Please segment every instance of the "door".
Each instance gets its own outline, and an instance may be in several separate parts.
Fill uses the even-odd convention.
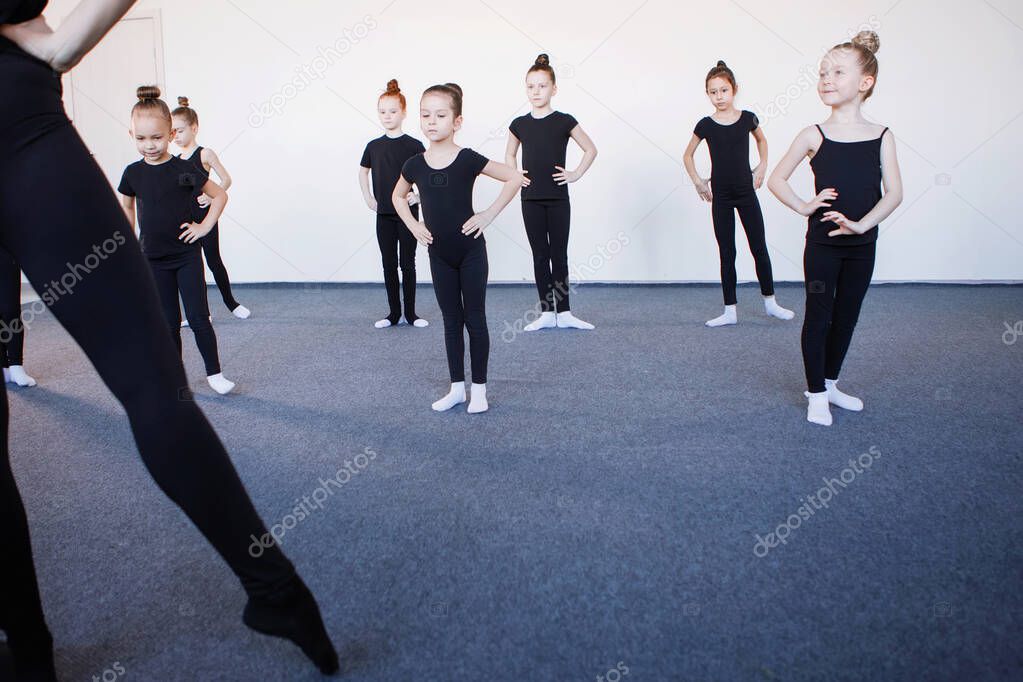
[[[115,190],[125,166],[141,158],[129,134],[130,112],[137,99],[134,92],[139,85],[157,85],[164,91],[162,35],[159,10],[132,12],[115,25],[106,37],[69,74],[65,83],[65,101],[74,125]]]

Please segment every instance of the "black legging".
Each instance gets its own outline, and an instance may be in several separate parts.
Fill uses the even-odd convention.
[[[378,215],[376,222],[377,241],[381,252],[384,278],[389,307],[388,319],[395,325],[402,315],[402,302],[399,292],[398,270],[401,269],[401,293],[404,298],[404,318],[411,324],[417,317],[415,310],[416,284],[416,268],[415,264],[417,241],[398,216]]]
[[[208,234],[200,240],[206,264],[212,273],[218,289],[226,306],[232,311],[240,305],[233,297],[229,276],[220,253],[219,240],[219,223],[217,223]],[[205,284],[205,277],[203,273],[203,281]]]
[[[550,200],[523,200],[521,204],[526,233],[532,250],[535,280],[542,312],[562,312],[570,310],[568,258],[568,248],[571,210],[570,201],[566,199]]]
[[[806,308],[801,340],[808,390],[817,394],[825,390],[825,379],[837,380],[854,331],[865,295],[869,286],[875,262],[876,242],[855,246],[828,245],[807,241],[804,253]]]
[[[736,254],[735,229],[735,211],[737,210],[748,240],[751,253],[754,259],[756,272],[762,295],[769,296],[774,294],[772,267],[766,242],[763,215],[755,192],[751,187],[748,191],[713,188],[712,218],[721,261],[721,280],[725,305],[735,305],[737,301],[736,294],[737,275],[735,266]]]
[[[9,253],[0,249],[0,363],[4,368],[23,364],[24,327],[21,317],[21,271],[17,263]]]
[[[81,347],[126,412],[144,464],[164,493],[180,506],[238,576],[251,597],[272,594],[294,577],[294,567],[275,544],[255,558],[248,553],[253,538],[267,533],[217,435],[190,396],[183,367],[162,314],[152,274],[109,183],[63,112],[60,77],[47,66],[5,45],[0,43],[0,90],[6,101],[0,109],[0,245],[13,255],[37,292],[49,291],[51,312]],[[7,439],[7,394],[0,390],[0,517],[4,524],[2,559],[0,563],[0,628],[6,632],[11,649],[43,647],[50,639],[40,602],[25,513],[10,466]],[[114,243],[123,242],[100,259],[93,250]],[[89,273],[81,268],[82,263],[95,265]],[[67,276],[73,267],[79,276]],[[33,453],[36,457],[60,453]]]
[[[451,383],[465,381],[464,360],[464,332],[468,330],[473,383],[482,384],[487,382],[487,368],[490,342],[485,311],[486,290],[488,275],[488,259],[482,236],[463,253],[443,253],[431,246],[429,252],[432,278],[438,303],[443,316],[445,343]]]
[[[184,254],[154,259],[148,259],[161,303],[163,313],[180,355],[182,349],[179,295],[185,309],[186,317],[205,365],[207,377],[221,373],[216,335],[210,320],[203,263],[197,249]]]

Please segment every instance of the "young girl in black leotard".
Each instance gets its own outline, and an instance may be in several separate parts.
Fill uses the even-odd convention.
[[[865,119],[861,111],[862,103],[873,93],[878,71],[878,37],[873,31],[861,31],[852,41],[836,45],[822,60],[818,88],[822,102],[832,108],[831,116],[822,124],[803,129],[770,177],[769,188],[785,204],[808,219],[804,260],[806,287],[806,311],[802,334],[802,350],[808,387],[808,421],[823,425],[832,424],[829,403],[851,411],[863,410],[863,401],[840,391],[836,384],[873,271],[879,225],[902,201],[902,186],[893,134],[885,127]],[[788,185],[788,178],[804,158],[808,156],[815,178],[816,197],[805,203]]]
[[[451,384],[450,393],[432,404],[434,410],[443,411],[465,401],[464,366],[464,332],[468,329],[472,372],[472,389],[468,413],[487,411],[486,384],[489,343],[485,306],[488,263],[483,231],[512,199],[522,184],[523,176],[510,166],[489,160],[471,149],[457,147],[453,136],[462,125],[462,89],[450,83],[428,88],[421,99],[421,128],[431,145],[428,150],[407,160],[392,194],[392,201],[403,222],[420,243],[428,245],[433,282],[445,329],[445,341]],[[473,212],[472,195],[475,179],[481,172],[504,183],[501,193],[489,208],[479,213]],[[406,200],[413,186],[417,187],[423,208],[423,223],[414,218]]]
[[[73,67],[130,8],[130,0],[80,3],[55,31],[40,16],[46,0],[0,1],[0,182],[0,245],[14,257],[38,293],[68,274],[69,263],[75,267],[102,253],[103,261],[80,278],[73,290],[41,297],[56,319],[72,336],[126,412],[142,460],[162,491],[182,510],[238,577],[248,596],[242,619],[252,630],[292,640],[324,673],[338,670],[338,660],[312,595],[276,542],[256,556],[251,551],[252,539],[268,535],[220,440],[190,394],[187,379],[161,311],[153,277],[107,180],[63,111],[61,73]],[[4,540],[0,570],[0,626],[14,661],[16,679],[56,681],[52,637],[46,622],[33,563],[28,521],[9,462],[6,391],[0,391],[0,519],[4,520]],[[49,556],[75,550],[72,544],[42,548]],[[181,560],[173,547],[167,557],[168,562]]]
[[[198,115],[189,105],[188,97],[178,97],[179,106],[172,113],[172,121],[174,132],[174,142],[181,150],[180,157],[191,162],[200,170],[209,175],[211,169],[216,172],[220,185],[226,193],[232,183],[232,178],[215,152],[211,148],[199,146],[196,141],[198,130]],[[211,231],[199,240],[206,263],[212,273],[224,303],[235,316],[241,319],[247,319],[251,313],[249,309],[239,303],[233,296],[229,276],[220,252],[219,237],[219,224],[215,223]],[[210,198],[199,190],[196,200],[202,211],[199,215],[200,219],[205,217],[210,205]]]
[[[181,346],[179,294],[205,366],[208,382],[217,393],[228,394],[234,387],[234,383],[226,379],[221,371],[216,336],[209,318],[205,279],[197,241],[210,232],[228,200],[225,191],[191,162],[169,154],[167,148],[172,136],[170,110],[160,98],[158,87],[138,87],[138,101],[132,111],[132,134],[143,159],[127,166],[118,187],[129,223],[135,225],[137,212],[142,250],[150,264],[165,316],[180,351]],[[201,219],[195,199],[200,191],[210,197],[210,206]]]
[[[371,210],[375,212],[378,244],[381,252],[384,278],[389,308],[389,315],[375,323],[375,328],[385,328],[397,325],[403,316],[407,323],[420,328],[428,326],[428,321],[416,315],[416,250],[419,243],[398,217],[391,199],[391,194],[405,161],[425,150],[422,142],[402,132],[402,124],[406,115],[406,100],[396,80],[392,79],[378,100],[378,116],[386,133],[367,144],[360,163],[359,179],[364,199]],[[405,201],[410,206],[414,218],[418,220],[418,197],[411,192]],[[399,265],[402,278],[400,291],[398,277]],[[403,311],[401,294],[404,294],[404,316]],[[372,174],[372,194],[369,186]]]
[[[569,200],[568,184],[580,180],[597,156],[597,148],[572,115],[553,110],[550,99],[557,93],[555,74],[546,54],[540,54],[526,74],[526,90],[532,111],[511,121],[506,150],[506,164],[515,169],[518,150],[521,142],[524,180],[521,195],[523,220],[533,256],[534,274],[541,305],[541,315],[525,327],[525,332],[554,327],[591,330],[595,325],[574,317],[570,307],[570,286],[568,278],[568,248],[571,207]],[[568,139],[573,139],[583,149],[583,157],[576,169],[570,171],[565,168]]]
[[[756,270],[767,314],[785,320],[793,319],[793,312],[780,306],[775,300],[772,268],[766,241],[763,216],[756,192],[762,184],[767,166],[767,142],[756,115],[749,111],[735,109],[733,103],[737,88],[734,74],[721,60],[705,77],[705,91],[715,109],[715,113],[700,120],[684,153],[684,164],[701,198],[711,202],[715,236],[719,246],[721,278],[725,309],[722,315],[707,322],[707,326],[714,327],[735,324],[737,320],[736,276],[735,212],[738,211],[755,263]],[[707,140],[712,162],[710,184],[696,172],[694,153],[701,140]],[[751,133],[756,140],[761,163],[751,171],[749,167],[749,137]]]

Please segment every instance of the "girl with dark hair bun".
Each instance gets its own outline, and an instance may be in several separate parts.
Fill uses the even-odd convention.
[[[417,328],[428,327],[428,322],[416,314],[416,239],[401,221],[391,199],[391,194],[406,160],[426,150],[422,142],[404,133],[401,126],[406,117],[406,99],[396,80],[392,78],[378,99],[376,111],[385,133],[367,144],[360,163],[359,182],[365,202],[376,215],[376,233],[382,259],[383,273],[390,314],[374,323],[377,329],[398,325],[401,320]],[[418,196],[411,191],[405,199],[417,221],[419,213]],[[401,272],[401,289],[398,280],[399,267]],[[404,315],[402,304],[402,294],[404,298]],[[369,185],[372,176],[372,193]]]
[[[857,413],[865,408],[862,400],[838,390],[837,383],[873,273],[880,222],[888,217],[902,201],[903,193],[894,135],[888,128],[867,120],[861,112],[864,101],[871,96],[877,81],[879,39],[874,31],[862,31],[850,41],[836,45],[822,58],[817,90],[822,102],[832,110],[827,121],[802,129],[770,177],[769,188],[782,203],[808,219],[804,257],[806,311],[800,340],[808,389],[807,421],[826,426],[832,425],[831,405]],[[815,180],[815,197],[803,202],[787,181],[804,158],[808,158]]]
[[[541,315],[523,329],[530,331],[554,327],[592,330],[595,326],[576,317],[571,313],[568,268],[568,248],[571,207],[567,185],[582,178],[597,156],[596,146],[572,115],[556,111],[551,107],[551,99],[557,92],[555,73],[546,54],[540,54],[526,73],[526,93],[532,108],[530,112],[513,120],[510,125],[505,160],[510,167],[516,167],[518,148],[522,146],[523,187],[521,197],[522,215],[533,257],[534,275],[540,303]],[[574,170],[565,169],[568,140],[573,138],[583,151],[583,158]]]
[[[197,169],[208,175],[212,169],[216,173],[220,186],[226,191],[232,186],[232,178],[217,155],[212,149],[198,145],[196,139],[198,132],[199,120],[196,112],[189,104],[188,97],[178,97],[179,106],[171,112],[174,137],[174,143],[181,149],[180,158],[193,163]],[[206,264],[212,273],[225,305],[237,318],[246,319],[252,314],[249,309],[239,303],[233,296],[229,275],[220,253],[219,234],[218,222],[208,234],[199,240]],[[199,190],[196,200],[201,210],[200,219],[210,207],[210,197]],[[182,324],[188,325],[187,320]]]
[[[723,314],[706,322],[707,327],[734,325],[737,321],[735,215],[737,210],[748,240],[767,314],[782,320],[790,320],[795,316],[793,312],[780,306],[775,299],[772,267],[766,240],[763,216],[756,192],[762,185],[767,167],[767,141],[754,112],[736,109],[733,104],[737,86],[734,74],[724,61],[718,61],[705,77],[705,91],[715,111],[698,122],[683,156],[684,164],[701,199],[710,202],[715,237],[719,247],[721,280],[725,308]],[[707,141],[712,163],[711,178],[701,178],[695,167],[694,154],[702,139]],[[751,134],[756,141],[760,163],[754,170],[749,168],[749,138]]]
[[[490,344],[485,305],[488,270],[488,259],[483,231],[509,203],[522,185],[522,176],[512,167],[490,160],[471,149],[458,147],[453,137],[462,125],[463,90],[453,82],[428,87],[421,98],[420,117],[422,131],[430,144],[429,149],[410,158],[404,163],[391,197],[398,215],[420,243],[428,246],[432,278],[437,299],[443,317],[445,345],[451,385],[448,394],[431,404],[434,411],[445,411],[466,401],[464,336],[468,331],[472,378],[469,414],[489,410],[486,382]],[[472,202],[475,180],[482,173],[503,183],[501,193],[486,210],[475,214]],[[415,217],[407,199],[413,186],[417,187],[423,209],[422,223]]]

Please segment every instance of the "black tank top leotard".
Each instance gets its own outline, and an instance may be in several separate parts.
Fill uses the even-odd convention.
[[[875,139],[852,142],[840,142],[828,139],[817,124],[822,137],[821,145],[809,162],[815,177],[815,191],[818,195],[823,189],[832,188],[837,191],[838,197],[830,202],[832,206],[818,208],[808,219],[807,241],[833,245],[861,245],[874,242],[878,239],[879,225],[862,234],[829,237],[828,233],[838,228],[837,224],[831,221],[823,222],[821,216],[828,211],[838,211],[854,222],[862,219],[881,200],[881,142],[888,127]]]
[[[202,146],[197,146],[193,153],[186,159],[179,156],[182,160],[193,164],[197,170],[208,176],[209,174],[202,162],[201,158]],[[197,223],[204,220],[209,210],[209,205],[203,207],[196,202],[193,211]],[[195,194],[196,199],[203,193],[200,187]]]

